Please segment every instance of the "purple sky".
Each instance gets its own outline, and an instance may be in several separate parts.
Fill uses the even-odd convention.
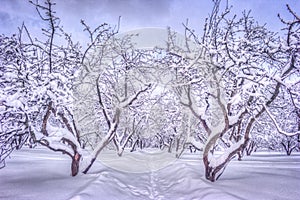
[[[203,27],[203,23],[208,14],[211,10],[212,6],[212,1],[208,0],[56,0],[57,4],[55,8],[57,14],[61,19],[61,23],[67,32],[80,40],[84,38],[83,30],[79,20],[84,19],[92,28],[104,22],[114,25],[117,24],[119,15],[121,18],[121,32],[143,27],[160,27],[164,28],[168,26],[180,32],[183,32],[182,23],[189,19],[189,26],[200,33]],[[262,24],[266,23],[268,28],[274,31],[278,31],[283,27],[277,16],[279,12],[285,19],[291,19],[291,15],[289,15],[285,5],[288,4],[300,15],[300,1],[296,0],[228,0],[230,5],[233,5],[233,12],[240,15],[243,10],[252,10],[252,15]],[[39,19],[34,7],[25,0],[0,0],[0,34],[11,34],[17,32],[17,28],[24,21],[31,33],[38,33],[42,23]],[[222,2],[225,4],[226,0]]]

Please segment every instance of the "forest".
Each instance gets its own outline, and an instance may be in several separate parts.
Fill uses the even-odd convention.
[[[300,151],[300,17],[289,5],[285,6],[293,20],[282,19],[279,13],[278,18],[285,28],[284,36],[270,30],[255,20],[250,11],[244,11],[240,17],[231,12],[231,6],[221,7],[221,0],[213,0],[214,6],[205,21],[202,34],[195,33],[188,23],[183,23],[183,33],[174,32],[171,27],[164,30],[143,29],[129,34],[119,33],[119,21],[114,26],[104,23],[92,28],[82,19],[81,24],[89,40],[88,44],[82,44],[75,39],[60,26],[60,19],[55,12],[55,2],[51,0],[29,2],[35,7],[42,23],[48,28],[41,29],[42,38],[33,38],[25,23],[20,26],[18,33],[8,36],[1,33],[0,38],[0,165],[0,171],[10,167],[6,162],[14,151],[29,147],[33,149],[42,146],[58,156],[68,159],[70,171],[64,171],[74,176],[81,174],[88,174],[104,151],[113,151],[118,157],[139,151],[150,151],[163,152],[170,156],[180,159],[184,152],[200,153],[203,170],[204,177],[211,182],[218,181],[229,163],[241,160],[255,152],[284,152],[287,156]],[[138,40],[147,30],[162,35],[165,41],[148,47],[138,44]]]

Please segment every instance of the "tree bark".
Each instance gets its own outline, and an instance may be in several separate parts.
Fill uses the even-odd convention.
[[[78,174],[79,170],[79,166],[81,155],[77,152],[76,152],[72,159],[71,169],[72,175],[72,176],[76,176]]]

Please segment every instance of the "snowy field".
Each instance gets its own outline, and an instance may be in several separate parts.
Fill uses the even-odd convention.
[[[300,196],[300,154],[295,154],[289,157],[278,153],[255,153],[249,157],[245,157],[243,161],[235,161],[231,162],[220,179],[214,183],[209,182],[204,178],[202,165],[199,154],[185,154],[181,159],[175,160],[171,159],[167,162],[160,161],[156,162],[154,156],[149,159],[140,162],[136,160],[132,167],[130,162],[125,162],[123,171],[103,165],[103,162],[98,161],[93,167],[89,174],[85,175],[81,174],[76,177],[71,177],[69,168],[70,166],[69,159],[56,153],[41,149],[36,149],[30,150],[26,149],[24,150],[15,152],[11,155],[11,159],[7,159],[6,167],[0,170],[0,199],[37,200],[57,200],[108,199],[112,200],[135,199],[179,199],[186,200],[190,199],[217,200],[222,200],[226,199],[231,200],[237,199],[262,200],[297,200]],[[136,158],[142,158],[141,151],[134,154]],[[161,166],[150,167],[151,163],[162,163]],[[109,158],[109,152],[102,158]],[[147,167],[150,169],[140,170]]]

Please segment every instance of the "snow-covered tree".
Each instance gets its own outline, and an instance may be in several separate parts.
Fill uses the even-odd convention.
[[[132,35],[122,37],[114,35],[102,40],[96,41],[86,54],[84,62],[85,69],[83,68],[75,86],[76,95],[77,120],[80,128],[81,136],[88,144],[92,151],[90,156],[87,160],[87,166],[83,168],[86,174],[101,151],[108,145],[114,146],[120,156],[128,142],[141,133],[142,125],[145,123],[147,111],[141,109],[148,99],[148,97],[153,89],[152,68],[153,57],[156,55],[156,50],[145,50],[135,48],[131,41]]]
[[[244,12],[240,18],[231,15],[229,6],[220,12],[221,0],[216,0],[211,15],[207,18],[202,37],[198,35],[186,25],[183,45],[178,44],[179,35],[169,30],[166,48],[139,49],[131,39],[139,35],[117,35],[118,30],[104,24],[92,29],[83,21],[81,22],[90,39],[84,52],[78,44],[73,42],[71,36],[65,33],[61,27],[53,9],[54,3],[48,0],[43,3],[30,1],[37,9],[39,15],[47,27],[42,29],[43,38],[33,40],[25,25],[20,28],[20,33],[11,37],[0,35],[0,146],[0,167],[4,165],[5,158],[15,149],[19,149],[25,144],[38,144],[67,155],[72,159],[71,169],[73,177],[81,170],[86,174],[104,148],[112,148],[120,157],[125,149],[133,151],[138,147],[167,148],[169,152],[175,150],[178,157],[187,146],[203,151],[203,161],[205,168],[205,177],[212,182],[219,178],[230,161],[237,156],[241,158],[244,152],[248,154],[257,147],[276,144],[275,149],[284,149],[288,154],[299,145],[300,125],[299,93],[300,83],[299,56],[300,20],[296,13],[287,7],[294,19],[290,21],[281,20],[287,27],[286,40],[259,24],[250,16],[250,12]],[[88,156],[83,152],[84,148],[90,152]]]
[[[288,89],[291,93],[290,100],[296,108],[298,95],[294,85],[299,84],[299,59],[296,55],[299,50],[292,42],[282,40],[276,34],[269,31],[263,26],[259,24],[250,16],[250,12],[243,12],[242,17],[238,19],[236,15],[231,16],[229,6],[220,14],[221,1],[216,0],[213,10],[205,25],[203,37],[199,37],[190,29],[186,26],[187,40],[192,38],[198,47],[194,50],[188,46],[181,48],[170,42],[169,53],[182,59],[180,62],[174,62],[170,67],[177,71],[177,79],[174,83],[175,86],[181,84],[181,86],[176,88],[182,104],[186,106],[201,123],[203,132],[208,137],[203,147],[203,160],[205,167],[205,175],[208,180],[213,181],[217,180],[223,172],[228,163],[235,157],[243,152],[249,143],[253,127],[261,118],[262,114],[266,114],[271,120],[279,133],[289,136],[299,134],[299,131],[291,131],[283,128],[276,118],[281,113],[276,113],[272,104],[278,97],[282,90]],[[222,150],[222,155],[215,155],[215,150]],[[287,80],[293,80],[288,86]],[[294,31],[292,36],[296,38]]]
[[[289,155],[294,151],[300,150],[299,149],[298,135],[289,136],[281,133],[277,130],[276,126],[272,120],[267,113],[263,113],[260,117],[258,121],[253,128],[251,136],[251,140],[256,143],[258,150],[281,151],[285,151]],[[276,120],[279,125],[289,132],[297,132],[299,127],[299,118],[297,115],[297,108],[293,106],[290,97],[289,93],[285,90],[281,89],[277,99],[275,99],[271,107],[274,113],[276,113]]]
[[[27,141],[30,136],[28,128],[26,125],[27,121],[26,116],[24,112],[24,106],[21,99],[20,94],[22,91],[21,89],[25,81],[26,80],[20,80],[18,76],[18,72],[23,73],[18,65],[25,62],[25,58],[22,54],[22,49],[19,38],[16,34],[11,37],[7,37],[1,34],[0,39],[0,84],[1,89],[0,92],[0,145],[1,146],[0,153],[0,167],[4,167],[5,163],[5,158],[15,149],[20,149]]]
[[[71,157],[72,161],[71,167],[72,175],[76,175],[78,173],[80,157],[81,157],[79,135],[73,118],[72,109],[73,100],[72,95],[72,83],[74,79],[74,73],[81,65],[81,55],[79,45],[73,43],[70,36],[63,31],[59,25],[59,19],[56,17],[52,7],[54,4],[50,0],[46,0],[44,6],[38,3],[31,2],[36,8],[42,20],[46,22],[47,28],[42,29],[44,38],[40,39],[32,39],[30,34],[25,25],[20,28],[19,34],[10,38],[1,36],[1,70],[1,130],[1,159],[15,148],[19,148],[26,142],[43,145],[52,150],[60,152]]]

